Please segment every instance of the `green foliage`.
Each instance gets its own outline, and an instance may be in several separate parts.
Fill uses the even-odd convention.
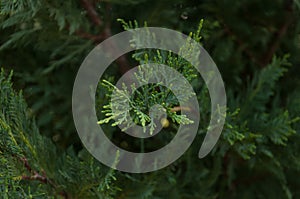
[[[169,88],[163,86],[159,84],[150,84],[143,86],[145,82],[149,82],[150,79],[155,79],[161,75],[165,81],[165,85],[170,85],[171,88],[179,80],[171,73],[162,69],[161,67],[148,65],[150,63],[161,64],[166,65],[180,72],[188,81],[192,81],[198,76],[196,71],[192,64],[182,57],[193,56],[198,56],[194,53],[196,50],[189,41],[192,37],[194,40],[199,42],[201,38],[200,33],[203,23],[202,19],[196,32],[196,33],[190,33],[190,37],[187,41],[185,46],[182,46],[179,53],[182,56],[174,55],[173,53],[160,50],[141,50],[136,52],[131,56],[143,66],[138,66],[138,71],[134,73],[134,76],[137,80],[137,84],[130,85],[131,89],[134,93],[129,92],[127,87],[124,85],[121,90],[106,80],[103,80],[103,86],[107,87],[113,99],[111,100],[109,104],[104,106],[104,110],[101,112],[105,113],[106,118],[99,121],[99,124],[107,123],[112,120],[116,120],[111,126],[116,126],[121,124],[126,127],[121,130],[125,130],[132,126],[131,120],[144,127],[149,123],[150,127],[150,132],[151,136],[156,127],[154,120],[154,117],[149,114],[150,108],[155,105],[160,105],[163,110],[159,110],[166,112],[169,119],[178,124],[190,124],[194,122],[185,115],[179,115],[174,111],[174,107],[179,107],[179,102],[187,102],[196,93],[185,93],[188,89],[187,85],[181,84],[183,85],[176,84],[176,90],[183,95],[181,95],[176,97]],[[148,34],[144,39],[135,34],[131,41],[131,45],[140,47],[145,42],[150,41],[155,42],[155,36]],[[129,30],[139,27],[138,23],[129,21],[128,23],[123,20],[119,19],[125,30]],[[129,116],[128,111],[134,113]],[[116,88],[116,94],[112,93]],[[145,28],[147,25],[145,22],[144,24]],[[143,132],[147,131],[145,127]],[[130,107],[126,107],[128,103]],[[115,107],[115,111],[111,110]]]
[[[0,85],[1,89],[0,94],[1,98],[0,103],[1,107],[0,120],[0,158],[1,164],[0,187],[1,195],[5,198],[32,198],[43,197],[47,198],[52,196],[71,197],[79,197],[92,198],[96,197],[105,198],[112,198],[120,189],[111,183],[116,180],[114,170],[110,170],[102,166],[83,150],[78,156],[71,147],[66,151],[62,151],[57,148],[50,139],[40,134],[31,115],[31,110],[27,108],[21,93],[17,93],[12,90],[11,78],[12,74],[7,78],[2,70],[0,76]]]
[[[213,0],[180,0],[168,1],[108,0],[104,1],[92,0],[69,1],[47,0],[0,0],[0,65],[7,71],[14,70],[14,77],[1,71],[0,77],[0,196],[4,198],[176,198],[300,198],[299,183],[300,169],[300,121],[300,82],[299,75],[300,29],[299,0],[290,1],[282,0],[221,1]],[[97,89],[96,109],[103,128],[109,137],[115,144],[128,151],[142,152],[153,151],[169,143],[176,134],[178,123],[191,121],[173,110],[177,108],[178,102],[169,89],[158,84],[150,84],[136,90],[135,94],[128,99],[127,91],[131,88],[120,88],[118,98],[130,101],[133,121],[143,126],[152,123],[148,108],[155,104],[160,104],[165,110],[170,124],[152,139],[136,139],[125,135],[114,125],[127,124],[125,120],[112,114],[110,100],[112,96],[111,92],[120,76],[129,69],[129,65],[153,63],[165,64],[175,69],[185,77],[193,86],[200,105],[201,122],[196,139],[188,151],[178,160],[168,167],[158,171],[141,175],[119,172],[106,167],[93,158],[81,145],[72,121],[71,104],[72,87],[76,73],[84,58],[93,47],[110,36],[123,30],[129,30],[143,24],[147,26],[167,27],[185,33],[202,44],[215,61],[225,82],[228,105],[226,123],[220,138],[212,153],[200,161],[197,156],[210,120],[210,99],[205,85],[190,63],[180,57],[169,52],[153,49],[139,50],[125,57],[128,62],[116,61],[106,72]],[[140,38],[133,38],[132,45],[139,45],[144,41]],[[181,52],[191,56],[188,43]],[[12,81],[15,88],[23,92],[15,92],[12,88]],[[136,73],[142,82],[143,74]],[[204,19],[199,26],[199,19]],[[24,97],[28,103],[30,108],[26,105]]]
[[[74,131],[74,127],[72,123],[71,114],[66,114],[69,110],[71,106],[71,98],[72,83],[76,73],[77,63],[83,61],[81,57],[89,51],[92,47],[92,42],[86,41],[73,33],[79,29],[79,25],[83,29],[87,28],[88,21],[83,17],[84,15],[78,8],[78,4],[73,1],[64,2],[52,1],[25,1],[1,1],[1,7],[0,28],[6,31],[2,31],[0,41],[1,58],[0,65],[8,65],[15,69],[15,73],[19,80],[17,86],[24,89],[24,94],[28,100],[35,115],[37,115],[37,122],[44,134],[50,136],[62,146],[67,147],[69,142],[74,142],[72,134]],[[48,126],[51,122],[52,129]]]
[[[243,163],[240,169],[235,168],[236,172],[245,171],[263,173],[269,175],[272,180],[273,186],[277,186],[281,197],[291,198],[292,194],[287,183],[285,168],[284,164],[288,162],[293,165],[298,165],[294,168],[299,172],[299,157],[296,155],[288,154],[290,158],[279,160],[275,155],[278,149],[285,151],[288,144],[293,139],[300,136],[293,127],[294,123],[299,122],[299,117],[290,117],[289,111],[275,106],[278,106],[273,98],[276,94],[276,85],[279,79],[287,70],[286,66],[291,64],[287,61],[288,55],[281,58],[274,58],[270,64],[258,72],[249,83],[247,89],[239,94],[237,98],[230,101],[235,105],[229,108],[235,111],[228,113],[227,120],[222,135],[221,140],[215,149],[213,155],[220,162],[215,164],[221,164],[222,160],[231,167],[238,161]],[[180,62],[169,54],[165,56],[165,60],[156,58],[160,56],[160,52],[150,54],[148,49],[144,51],[138,51],[138,55],[144,55],[144,60],[140,56],[137,60],[141,63],[148,63],[148,60],[153,60],[154,63],[167,63],[170,67],[175,66],[179,68],[184,68],[179,63],[185,64],[185,62]],[[112,101],[108,106],[104,106],[106,115],[106,119],[101,120],[100,124],[109,122],[113,118],[116,122],[111,126],[127,123],[125,116],[120,120],[116,120],[120,113],[111,111]],[[121,96],[125,99],[129,99],[129,94],[126,87],[120,90],[107,81],[103,80],[110,91],[117,89],[118,96],[117,101],[121,102]],[[144,104],[140,106],[132,106],[139,110],[143,107],[147,109],[147,103],[144,96],[156,96],[158,93],[153,89],[143,88],[141,93]],[[133,120],[144,126],[150,117],[146,111],[141,113],[142,115],[133,116]],[[237,197],[245,195],[249,197],[254,197],[256,192],[252,190],[252,186],[248,186],[249,189],[241,190],[231,197]],[[221,165],[213,171],[209,173],[215,177],[209,189],[210,190],[217,182],[217,181],[223,174],[216,170],[221,169]],[[228,176],[228,186],[231,187],[235,186],[237,176]],[[209,121],[210,115],[208,110],[201,116],[203,121]],[[199,95],[199,100],[206,101],[207,95]],[[131,99],[130,104],[138,103],[139,99]],[[163,90],[159,90],[162,94],[156,97],[158,99],[167,92]],[[229,170],[227,175],[233,175],[231,168],[224,168]],[[201,125],[202,129],[199,133],[205,132],[205,125]],[[199,93],[204,93],[206,88],[202,87]],[[168,103],[168,99],[163,98],[164,105]],[[257,186],[257,181],[253,186],[255,191]],[[147,77],[143,77],[142,80],[147,81]],[[183,69],[182,73],[190,71]],[[167,115],[174,121],[172,115]],[[169,129],[169,131],[174,131],[177,129]],[[120,107],[126,107],[123,103]],[[135,52],[133,58],[137,57]],[[234,89],[228,92],[234,92]],[[131,25],[127,26],[124,27],[132,27]],[[269,106],[273,106],[270,110]],[[193,183],[197,183],[196,179]],[[261,191],[265,194],[269,193]],[[134,39],[135,43],[138,40]],[[109,97],[113,96],[110,93]],[[149,73],[155,75],[156,73]]]

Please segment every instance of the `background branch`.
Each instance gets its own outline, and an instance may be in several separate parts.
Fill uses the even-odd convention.
[[[280,46],[280,44],[287,31],[293,20],[292,13],[293,15],[293,3],[295,3],[291,0],[287,0],[286,2],[285,0],[285,7],[284,9],[286,12],[284,23],[282,25],[278,30],[278,31],[274,33],[273,39],[271,41],[269,46],[270,46],[266,51],[262,59],[262,63],[265,65],[269,64],[271,62],[272,58]]]
[[[103,24],[103,23],[98,14],[93,4],[90,0],[81,0],[82,5],[87,12],[88,15],[91,20],[95,25],[100,26]]]

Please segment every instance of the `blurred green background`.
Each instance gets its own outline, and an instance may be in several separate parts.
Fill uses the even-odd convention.
[[[72,0],[68,1],[52,0],[0,0],[0,65],[6,72],[15,71],[12,80],[14,90],[23,90],[23,95],[28,105],[28,117],[34,117],[40,133],[48,139],[62,153],[72,149],[72,157],[84,162],[80,157],[84,150],[73,124],[71,105],[71,98],[73,83],[77,72],[83,60],[92,49],[103,40],[123,30],[122,24],[116,20],[121,19],[127,22],[136,20],[140,24],[147,22],[148,26],[166,27],[188,34],[196,31],[200,20],[204,18],[201,43],[216,63],[224,80],[228,97],[228,118],[222,137],[213,153],[204,160],[198,160],[196,155],[203,136],[204,129],[200,132],[196,142],[185,156],[175,164],[155,174],[134,175],[117,172],[110,186],[119,189],[93,189],[92,182],[84,190],[80,190],[80,181],[73,176],[69,179],[61,180],[52,179],[56,184],[67,185],[41,189],[45,197],[84,198],[254,198],[300,198],[299,186],[300,169],[299,138],[300,123],[295,120],[300,114],[300,0],[294,0],[158,0]],[[131,59],[129,55],[124,60],[117,61],[111,70],[107,72],[106,77],[117,79],[130,67]],[[29,197],[28,187],[37,185],[19,181],[24,188],[24,196],[20,192],[21,197]],[[111,170],[105,169],[97,172],[110,175]],[[47,171],[59,173],[64,170],[60,168]],[[202,105],[209,107],[209,100],[204,101]],[[106,127],[111,133],[119,130]],[[204,121],[209,118],[209,113],[205,112]],[[47,170],[39,164],[38,170]],[[34,158],[33,162],[46,161]],[[17,169],[22,175],[23,169]],[[104,100],[109,100],[101,93]],[[68,188],[67,183],[74,185]]]

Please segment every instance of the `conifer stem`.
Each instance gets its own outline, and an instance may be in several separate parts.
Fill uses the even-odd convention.
[[[30,176],[24,175],[22,176],[22,180],[26,180],[37,181],[42,182],[44,184],[48,184],[52,186],[55,189],[58,187],[47,177],[45,172],[41,172],[43,173],[42,175],[38,173],[39,172],[33,170],[28,161],[27,158],[20,158],[20,159],[23,163],[28,172],[34,174]],[[58,194],[60,195],[64,198],[68,198],[67,193],[63,191]]]
[[[292,16],[291,18],[292,11],[291,7],[289,10],[287,7],[288,13],[286,19],[282,26],[275,32],[271,43],[270,42],[270,46],[267,50],[263,57],[263,59],[262,63],[265,65],[269,64],[271,62],[272,58],[280,46],[280,43],[282,39],[286,33],[288,29],[292,22]]]
[[[98,26],[101,26],[103,23],[94,7],[93,3],[89,0],[81,0],[83,6],[87,12],[88,15],[93,23]]]

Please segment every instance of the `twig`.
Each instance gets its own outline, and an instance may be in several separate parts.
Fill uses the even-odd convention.
[[[43,173],[42,175],[38,173],[39,172],[33,170],[28,162],[27,158],[19,158],[23,163],[25,167],[29,173],[34,174],[30,176],[24,175],[22,176],[22,180],[28,180],[39,181],[45,184],[48,184],[51,185],[55,190],[57,187],[54,182],[53,182],[48,178],[47,177],[45,172],[41,172]],[[58,194],[64,197],[64,198],[68,198],[67,193],[63,191]]]
[[[75,30],[75,34],[80,37],[86,39],[92,40],[93,42],[98,43],[104,40],[104,35],[100,34],[101,35],[95,35],[81,31],[82,30],[77,30],[76,32]]]
[[[103,23],[94,7],[94,6],[90,0],[81,0],[82,5],[87,12],[88,15],[93,23],[98,26],[101,26]]]
[[[23,162],[26,169],[30,172],[32,172],[32,170],[29,164],[27,159],[25,158],[20,158],[22,162]]]
[[[77,35],[82,38],[89,39],[97,43],[102,41],[110,37],[112,34],[111,35],[110,24],[108,20],[107,20],[103,31],[102,33],[98,35],[94,35],[80,31],[76,31],[76,35]],[[83,6],[91,20],[94,24],[98,26],[102,26],[104,24],[103,23],[94,7],[94,6],[90,0],[81,0]],[[129,66],[128,62],[125,56],[124,55],[115,60],[115,62],[119,65],[121,73],[123,74],[128,71],[130,67]],[[109,19],[110,11],[111,7],[110,4],[106,4],[106,10],[105,14],[107,19]],[[117,45],[113,43],[112,43],[111,47],[110,45],[112,51],[116,51],[117,49]]]
[[[48,181],[46,176],[44,172],[44,176],[40,175],[38,172],[34,171],[33,170],[29,164],[27,159],[25,158],[21,158],[21,160],[23,163],[25,167],[28,171],[29,172],[35,174],[31,176],[22,176],[22,179],[27,180],[37,180],[42,182],[46,184]]]
[[[173,112],[177,112],[182,110],[187,111],[191,111],[191,108],[190,107],[186,107],[176,106],[170,109],[172,110],[169,111]]]
[[[32,176],[22,176],[22,179],[25,180],[36,180],[41,182],[45,184],[49,183],[48,182],[47,178],[38,174],[39,173],[36,173]]]
[[[262,63],[265,65],[266,65],[271,61],[273,56],[279,47],[280,45],[281,39],[283,38],[287,31],[293,20],[292,16],[293,10],[293,1],[286,1],[285,9],[287,13],[285,19],[286,19],[282,26],[281,26],[277,32],[275,32],[273,37],[272,41],[269,46],[270,46],[266,51],[262,59]]]
[[[259,62],[254,54],[247,48],[246,49],[246,44],[229,28],[225,23],[224,25],[224,29],[225,33],[229,35],[234,37],[236,41],[239,46],[240,47],[241,47],[243,52],[245,53],[247,57],[251,59],[254,63],[256,63],[261,66],[264,64],[260,62]]]

